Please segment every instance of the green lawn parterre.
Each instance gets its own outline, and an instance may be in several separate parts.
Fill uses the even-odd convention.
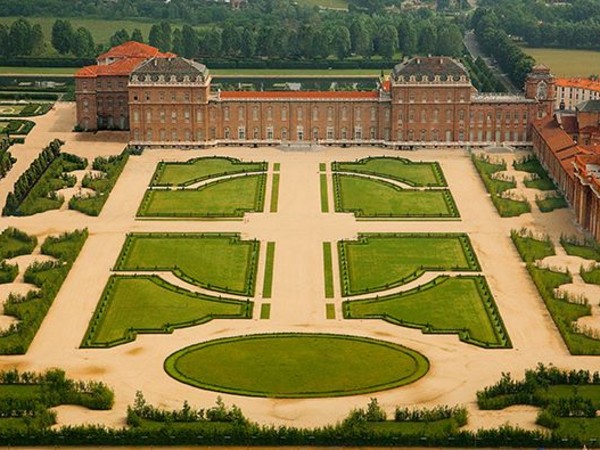
[[[332,171],[339,172],[349,172],[379,176],[402,182],[415,187],[446,187],[447,183],[439,163],[435,162],[414,162],[404,158],[388,157],[369,157],[353,162],[332,162]]]
[[[425,333],[440,334],[456,333],[462,341],[487,348],[511,348],[511,343],[493,298],[484,277],[479,276],[459,277],[450,277],[440,276],[431,282],[408,291],[383,297],[363,300],[353,300],[344,302],[344,317],[348,319],[382,319],[398,325],[419,328]]]
[[[455,203],[449,190],[445,189],[425,190],[403,189],[398,186],[380,179],[373,179],[360,175],[350,175],[334,173],[333,179],[336,212],[353,212],[357,218],[401,218],[408,219],[413,218],[446,219],[458,218],[459,214]]]
[[[515,246],[523,261],[530,263],[540,260],[550,256],[555,255],[554,245],[548,236],[543,239],[536,239],[532,233],[525,230],[518,231],[514,230],[511,230],[511,238]]]
[[[322,334],[290,334],[253,335],[208,341],[185,348],[169,356],[165,362],[165,369],[170,376],[184,383],[204,389],[241,395],[280,398],[309,398],[353,395],[385,390],[412,383],[426,374],[430,365],[426,358],[417,352],[395,344],[362,337]]]
[[[250,296],[254,295],[259,246],[259,241],[242,241],[237,233],[206,234],[200,233],[157,233],[143,234],[129,234],[115,266],[116,271],[171,271],[180,278],[193,284],[212,290]]]
[[[138,216],[144,217],[187,218],[241,218],[247,212],[262,212],[264,207],[265,187],[266,174],[242,176],[210,182],[196,189],[153,189],[147,190],[138,211]]]
[[[152,179],[151,186],[185,186],[209,179],[235,174],[255,172],[265,172],[267,169],[267,163],[263,162],[243,162],[238,159],[226,157],[203,157],[189,160],[185,162],[160,162],[157,167]]]
[[[342,292],[344,296],[362,294],[380,291],[404,284],[420,276],[426,271],[479,271],[480,267],[468,236],[464,234],[440,233],[423,234],[383,233],[381,234],[360,234],[358,241],[339,241],[338,246],[342,284]]]
[[[134,341],[138,333],[171,333],[174,329],[196,325],[220,318],[252,318],[253,303],[193,293],[172,285],[156,276],[118,276],[113,275],[108,282],[83,340],[82,347],[110,347]]]

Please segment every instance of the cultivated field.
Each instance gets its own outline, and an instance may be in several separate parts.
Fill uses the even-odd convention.
[[[534,200],[551,187],[541,178],[530,178],[539,168],[524,153],[495,153],[485,163],[511,181],[498,195],[511,195],[529,203],[531,212],[500,218],[485,186],[469,154],[462,150],[424,150],[407,153],[375,148],[257,149],[228,147],[203,150],[150,150],[128,157],[111,190],[101,190],[108,198],[93,216],[69,209],[65,202],[46,212],[0,217],[0,228],[15,227],[27,234],[0,233],[0,255],[6,262],[0,269],[0,302],[12,291],[25,294],[34,285],[46,286],[52,270],[66,275],[30,345],[17,354],[0,356],[0,368],[40,371],[59,366],[73,379],[102,381],[115,390],[115,407],[106,411],[58,406],[58,425],[99,423],[112,427],[125,426],[127,410],[140,390],[149,404],[169,409],[179,408],[185,401],[194,408],[207,408],[220,396],[227,405],[236,404],[250,420],[263,424],[309,427],[336,423],[374,397],[390,415],[396,408],[464,405],[469,414],[466,429],[489,428],[509,423],[533,430],[539,408],[518,406],[495,412],[477,408],[477,392],[510,372],[517,378],[540,362],[568,369],[598,368],[600,314],[595,304],[584,305],[580,296],[598,299],[598,252],[576,241],[583,237],[566,207],[544,213]],[[76,191],[97,156],[121,155],[127,136],[119,133],[73,134],[74,105],[60,104],[46,115],[38,117],[26,143],[12,149],[18,160],[0,184],[0,205],[4,203],[14,183],[52,138],[66,141],[60,152],[75,155],[83,168],[70,178]],[[361,207],[377,205],[370,218],[340,211],[340,197]],[[435,422],[426,432],[465,425],[448,416]],[[77,229],[89,231],[42,244],[47,238]],[[394,200],[398,191],[419,197],[411,204]],[[339,177],[366,182],[363,186],[335,185]],[[18,322],[13,316],[0,315],[2,330]],[[410,216],[423,202],[435,209]],[[446,200],[437,204],[424,196],[442,194]],[[574,429],[572,423],[560,418],[560,430]],[[32,279],[24,269],[37,261]],[[380,422],[372,427],[383,430],[395,424]],[[110,172],[102,161],[97,176]],[[144,417],[141,427],[158,426]],[[598,419],[589,418],[586,427],[595,427]],[[395,188],[384,195],[381,190],[389,184]],[[572,297],[556,293],[555,286]]]
[[[586,78],[592,75],[596,75],[600,74],[600,52],[596,51],[586,50],[558,49],[542,48],[535,48],[523,47],[523,51],[534,58],[537,63],[542,63],[549,67],[554,75],[561,77],[582,77]]]

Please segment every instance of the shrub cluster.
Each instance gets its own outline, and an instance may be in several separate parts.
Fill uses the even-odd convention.
[[[6,202],[2,212],[3,216],[13,215],[17,215],[19,207],[30,191],[42,176],[51,164],[59,155],[61,147],[65,142],[55,139],[46,146],[23,174],[18,178],[13,187],[13,191],[8,194]]]
[[[430,409],[418,408],[396,408],[394,416],[394,421],[399,422],[432,422],[452,418],[456,420],[458,426],[463,426],[467,424],[468,416],[466,408],[457,406],[453,407],[442,405]]]
[[[26,352],[37,331],[54,300],[71,267],[88,236],[87,230],[77,230],[70,233],[65,233],[57,237],[48,237],[41,248],[42,254],[52,256],[59,261],[40,263],[35,263],[28,267],[25,273],[25,281],[35,285],[39,290],[28,292],[25,296],[10,295],[4,306],[4,314],[15,317],[19,321],[4,331],[0,337],[0,354],[22,354]]]
[[[0,178],[4,178],[8,172],[12,169],[13,164],[16,162],[16,158],[13,157],[9,150],[12,143],[8,138],[2,138],[0,141]]]
[[[112,190],[124,168],[129,157],[129,153],[126,148],[120,155],[114,156],[109,156],[108,158],[98,157],[93,161],[92,168],[103,173],[102,175],[96,175],[86,174],[82,181],[82,187],[92,189],[96,192],[91,195],[79,195],[73,196],[69,202],[69,208],[91,216],[98,216],[107,200]]]

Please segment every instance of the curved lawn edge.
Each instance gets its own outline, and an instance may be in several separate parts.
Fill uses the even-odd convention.
[[[358,395],[392,389],[413,383],[420,379],[429,371],[430,363],[426,356],[414,350],[402,345],[366,337],[326,333],[266,333],[222,338],[192,345],[179,350],[167,357],[163,365],[164,370],[169,376],[178,381],[191,386],[211,391],[253,397],[276,398],[313,398],[336,397]],[[318,392],[300,392],[292,394],[280,394],[263,391],[253,391],[205,383],[189,377],[179,371],[176,366],[179,358],[200,348],[236,342],[236,341],[281,338],[295,338],[293,337],[323,338],[356,341],[373,345],[380,345],[401,353],[415,362],[416,370],[409,375],[387,382],[347,391],[342,390]]]

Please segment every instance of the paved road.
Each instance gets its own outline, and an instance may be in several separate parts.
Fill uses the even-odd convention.
[[[472,30],[466,32],[464,38],[464,43],[470,54],[475,61],[479,56],[484,60],[493,73],[498,78],[509,93],[517,94],[521,92],[521,90],[515,86],[506,74],[502,73],[500,68],[497,66],[493,66],[490,62],[490,58],[483,52],[478,43],[474,32]]]

